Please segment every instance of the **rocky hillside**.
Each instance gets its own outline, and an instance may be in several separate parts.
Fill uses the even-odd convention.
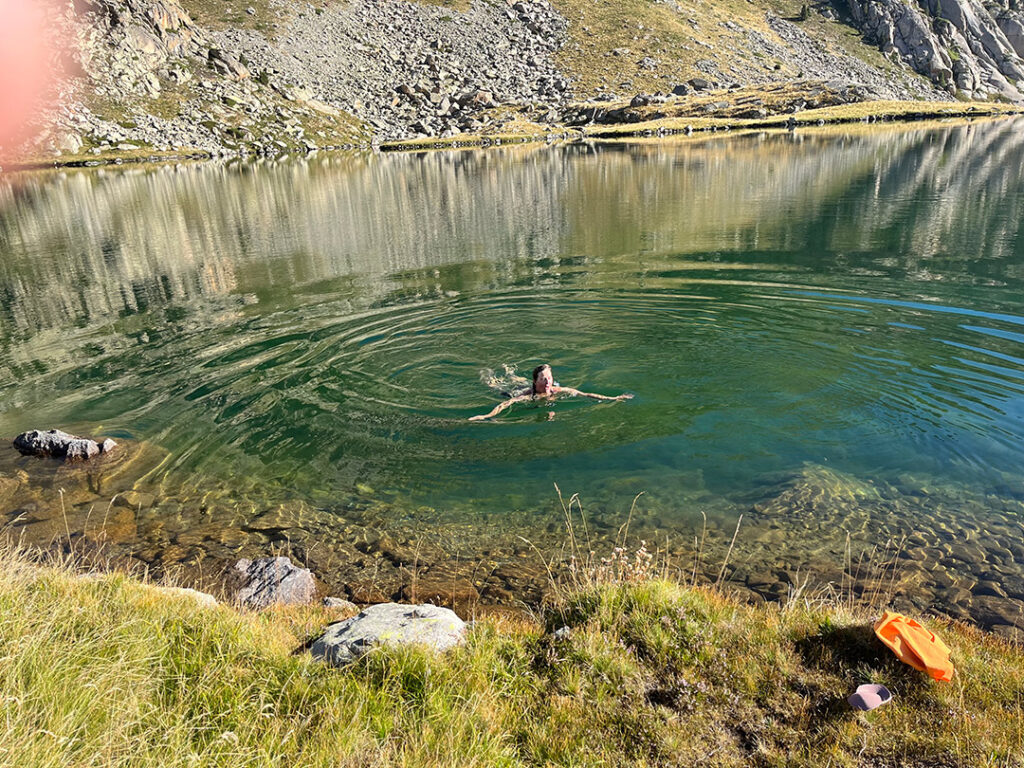
[[[992,0],[984,4],[979,0],[926,0],[917,3],[900,0],[848,0],[852,20],[880,49],[895,60],[902,61],[952,94],[961,94],[973,98],[998,97],[1013,101],[1024,100],[1024,5],[1018,0]]]
[[[1016,0],[838,0],[807,5],[797,0],[399,0],[243,0],[236,6],[222,0],[69,0],[53,27],[76,42],[68,48],[75,63],[59,97],[39,126],[31,153],[99,154],[113,150],[193,148],[215,153],[272,154],[418,137],[450,137],[465,133],[498,133],[523,124],[565,124],[584,104],[671,94],[684,99],[692,92],[805,81],[823,82],[864,99],[1024,99],[1024,11]]]

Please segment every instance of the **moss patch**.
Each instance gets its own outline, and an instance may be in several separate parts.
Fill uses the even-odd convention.
[[[259,31],[272,39],[277,31],[285,25],[294,9],[291,5],[276,3],[271,0],[236,0],[232,2],[225,0],[181,0],[182,5],[196,23],[206,28],[217,30],[230,29],[251,29]],[[255,11],[251,14],[247,12],[250,7]]]

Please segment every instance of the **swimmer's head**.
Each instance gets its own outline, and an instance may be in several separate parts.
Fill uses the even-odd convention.
[[[533,382],[533,394],[544,394],[553,388],[554,383],[552,371],[550,365],[546,364],[542,364],[534,369],[532,374]]]

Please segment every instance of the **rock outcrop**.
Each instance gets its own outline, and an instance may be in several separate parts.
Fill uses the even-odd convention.
[[[97,81],[106,81],[118,91],[157,97],[162,90],[158,70],[164,69],[163,76],[169,77],[174,61],[200,52],[203,43],[196,26],[184,8],[175,0],[84,0],[81,13],[90,21],[90,32],[104,44],[83,46],[83,69]]]
[[[312,603],[316,593],[316,584],[312,573],[307,569],[296,567],[287,556],[254,560],[242,559],[236,564],[235,569],[243,578],[243,586],[238,590],[236,597],[241,604],[251,609],[258,610],[279,604],[300,605]]]
[[[84,0],[69,7],[60,21],[61,38],[78,40],[69,50],[76,74],[65,83],[59,104],[50,112],[28,152],[46,150],[58,154],[95,154],[108,151],[197,149],[219,154],[270,154],[370,144],[371,139],[383,140],[427,136],[453,136],[492,125],[498,117],[487,112],[501,105],[528,102],[551,106],[569,98],[572,84],[552,59],[565,43],[568,23],[546,0],[521,0],[513,4],[476,2],[462,11],[395,0],[363,0],[319,8],[282,0],[276,19],[250,19],[231,29],[202,27],[178,0]]]
[[[974,0],[847,0],[855,24],[885,53],[896,61],[905,63],[949,92],[975,98],[999,97],[1014,101],[1024,101],[1024,15],[1014,0],[1005,0],[987,5]]]
[[[352,662],[376,646],[384,644],[393,646],[414,645],[442,652],[465,642],[466,624],[451,610],[431,605],[406,605],[394,603],[385,603],[368,607],[355,617],[330,625],[324,634],[312,645],[312,655],[338,666]]]
[[[117,446],[116,442],[108,438],[100,442],[92,439],[72,435],[56,429],[49,430],[33,430],[20,434],[14,439],[13,446],[24,455],[29,455],[62,459],[66,462],[82,461],[113,451]]]

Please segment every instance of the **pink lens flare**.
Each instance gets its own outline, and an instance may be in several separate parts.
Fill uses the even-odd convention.
[[[0,0],[0,74],[0,141],[0,156],[30,138],[33,121],[54,94],[54,89],[59,77],[58,51],[61,45],[54,24],[59,15],[54,5],[42,0]]]

